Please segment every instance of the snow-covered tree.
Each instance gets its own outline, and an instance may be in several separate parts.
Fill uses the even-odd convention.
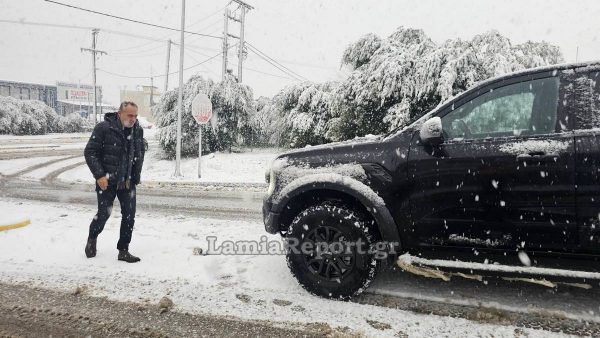
[[[262,96],[256,100],[255,105],[256,109],[249,118],[250,135],[245,137],[250,139],[249,145],[266,145],[270,144],[271,136],[276,132],[275,127],[275,123],[278,118],[277,115],[270,110],[264,108],[272,107],[270,98]]]
[[[211,100],[213,103],[213,110],[217,117],[216,138],[216,146],[218,150],[230,149],[233,144],[243,144],[249,140],[244,140],[244,135],[249,136],[250,124],[249,119],[254,113],[256,109],[252,91],[250,87],[237,83],[233,77],[229,77],[223,82],[218,82],[212,89],[211,94]]]
[[[513,45],[509,39],[494,31],[478,35],[468,41],[458,39],[436,44],[420,30],[401,27],[386,39],[381,41],[370,35],[349,46],[344,55],[342,62],[355,69],[346,80],[342,81],[333,94],[331,105],[332,115],[331,128],[328,135],[334,140],[342,140],[370,134],[382,133],[394,128],[403,126],[427,112],[446,99],[467,89],[479,81],[499,75],[532,67],[558,63],[563,60],[559,48],[543,42],[539,43],[529,42],[519,45]],[[373,47],[379,44],[379,48],[373,52]]]
[[[225,150],[238,143],[241,131],[248,125],[248,119],[255,109],[252,92],[249,87],[238,83],[233,78],[227,78],[225,82],[215,83],[211,79],[206,80],[198,75],[194,75],[184,86],[184,110],[182,114],[182,155],[186,156],[198,154],[198,126],[191,114],[191,107],[193,99],[198,93],[205,93],[210,98],[213,105],[213,117],[217,122],[215,127],[210,123],[202,126],[202,132],[203,152],[211,152],[219,150]],[[156,119],[156,124],[160,129],[158,135],[159,143],[169,156],[174,157],[176,147],[178,100],[178,88],[163,94],[157,104],[151,109]]]
[[[310,144],[320,144],[328,141],[326,135],[329,128],[331,94],[336,85],[333,81],[320,84],[305,82],[285,87],[282,91],[277,94],[269,104],[264,105],[258,114],[262,116],[267,116],[271,118],[267,128],[271,133],[270,144],[286,147],[300,147]]]
[[[381,38],[374,34],[371,33],[366,35],[361,38],[356,42],[350,45],[344,52],[342,58],[343,63],[352,67],[352,69],[356,69],[370,61],[373,55],[381,46]]]

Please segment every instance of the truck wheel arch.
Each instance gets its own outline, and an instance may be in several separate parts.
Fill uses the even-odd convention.
[[[363,208],[374,221],[383,241],[401,243],[399,232],[396,223],[382,198],[367,185],[351,177],[334,174],[316,174],[299,178],[289,183],[277,194],[273,204],[273,211],[281,214],[280,223],[280,229],[286,229],[286,223],[291,221],[300,211],[309,206],[323,201],[341,199],[348,203],[356,202]]]

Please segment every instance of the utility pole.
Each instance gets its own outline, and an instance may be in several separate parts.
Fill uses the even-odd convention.
[[[181,177],[181,152],[182,126],[181,119],[183,108],[183,84],[184,49],[184,41],[185,19],[185,0],[182,0],[181,22],[180,39],[180,53],[179,76],[179,93],[178,97],[179,107],[177,117],[177,132],[176,155],[176,166],[174,176],[177,177]]]
[[[225,10],[225,17],[223,37],[223,62],[222,79],[224,82],[227,71],[227,62],[228,64],[227,52],[229,47],[228,42],[228,38],[231,37],[239,40],[238,61],[237,81],[241,83],[242,81],[243,65],[243,61],[245,57],[245,40],[244,36],[245,24],[245,13],[254,8],[241,0],[233,0],[229,3],[237,2],[240,13],[239,17],[231,16],[231,12],[227,7]],[[239,37],[229,33],[228,24],[230,20],[240,23],[240,28]]]
[[[225,9],[224,20],[223,42],[222,49],[223,47],[222,58],[222,81],[225,81],[227,71],[228,55],[227,57],[229,47],[228,44],[228,23],[230,15],[230,10],[227,8]]]
[[[169,72],[170,61],[171,47],[172,41],[169,39],[167,42],[167,50],[166,67],[164,88],[164,92],[165,94],[168,90],[168,86]]]
[[[246,7],[242,5],[241,9],[240,18],[240,35],[239,39],[240,43],[239,42],[238,63],[238,82],[242,84],[242,74],[243,66],[242,66],[244,58],[245,45],[244,44],[244,35],[245,17]]]
[[[92,29],[92,48],[81,48],[82,53],[83,51],[91,52],[92,56],[92,65],[93,81],[94,99],[93,112],[95,121],[95,125],[98,121],[97,110],[97,91],[96,74],[97,70],[96,65],[96,55],[97,53],[101,55],[103,54],[107,54],[106,52],[98,50],[96,48],[97,35],[100,29]]]

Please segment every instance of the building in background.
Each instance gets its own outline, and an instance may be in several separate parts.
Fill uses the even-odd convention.
[[[17,99],[26,100],[38,100],[43,102],[47,105],[56,110],[57,108],[57,88],[53,86],[38,84],[26,83],[0,80],[0,96],[9,96]]]
[[[129,90],[125,89],[120,91],[120,96],[121,102],[126,101],[131,101],[135,103],[138,107],[138,114],[146,118],[149,122],[154,122],[154,119],[152,115],[151,108],[155,103],[155,102],[160,95],[157,88],[152,86],[138,86],[137,90]]]
[[[93,85],[60,82],[56,82],[57,94],[57,114],[66,115],[76,113],[86,118],[91,118],[93,114],[94,94]],[[117,111],[115,106],[102,101],[102,86],[97,86],[97,92],[99,99],[97,105],[97,112],[101,121],[103,113],[108,112]]]
[[[8,81],[4,81],[0,80],[0,96],[10,96],[22,100],[39,100],[55,110],[60,115],[66,116],[75,112],[85,118],[92,118],[93,112],[93,86],[84,84],[79,84],[60,82],[56,82],[56,86]],[[99,101],[97,111],[100,116],[104,112],[116,111],[118,107],[104,102],[101,105]],[[102,88],[97,86],[98,98],[102,99]]]

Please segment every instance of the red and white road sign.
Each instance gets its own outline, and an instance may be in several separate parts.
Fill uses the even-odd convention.
[[[210,100],[206,94],[200,93],[195,96],[192,102],[192,114],[194,118],[198,124],[207,124],[211,119],[213,114],[212,109],[212,104]]]

